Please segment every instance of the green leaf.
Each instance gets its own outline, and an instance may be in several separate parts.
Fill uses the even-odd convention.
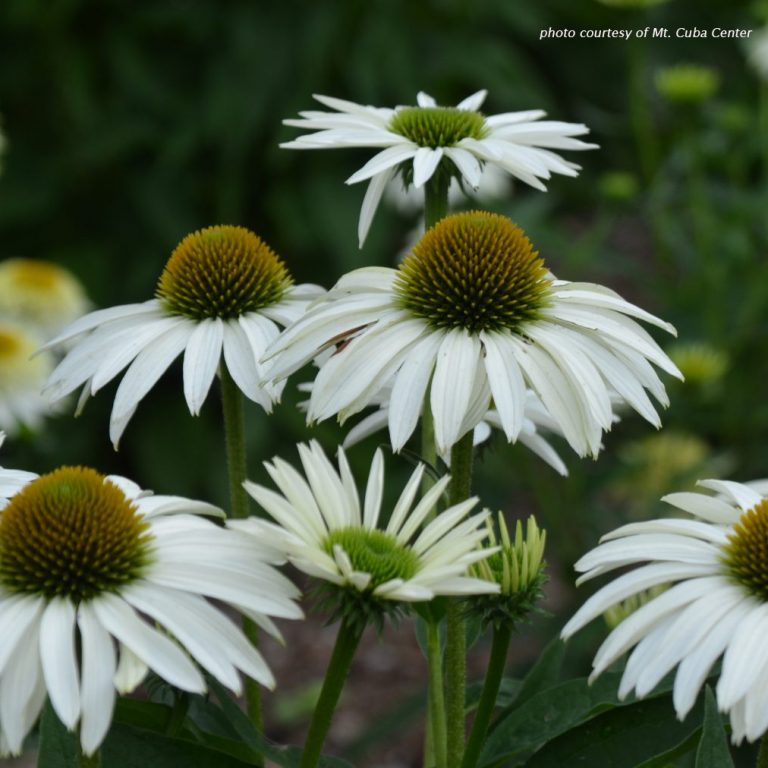
[[[241,768],[256,764],[255,756],[251,755],[249,759],[241,759],[225,752],[187,739],[169,737],[156,732],[119,723],[114,723],[102,747],[103,764],[112,768],[180,768],[188,768],[191,764],[198,768]]]
[[[75,733],[67,730],[61,722],[48,701],[43,711],[40,728],[40,744],[37,764],[38,768],[78,768],[78,752]]]
[[[667,695],[614,708],[595,717],[548,743],[533,755],[526,763],[526,768],[560,768],[564,765],[587,765],[594,768],[660,768],[669,764],[669,760],[693,748],[701,727],[701,705],[694,709],[682,723],[676,719],[671,697]]]
[[[240,738],[254,751],[265,756],[282,768],[298,768],[302,749],[297,747],[280,746],[270,743],[260,734],[247,716],[230,696],[225,688],[213,678],[209,678],[208,683],[210,688],[219,700],[224,714]],[[320,761],[321,768],[351,768],[349,763],[341,759],[323,756]]]
[[[586,678],[580,678],[562,683],[532,696],[521,706],[516,706],[497,726],[487,739],[480,761],[480,765],[490,765],[502,758],[509,758],[516,754],[527,753],[574,727],[601,708],[610,707],[618,705],[617,691],[621,675],[617,672],[606,672],[590,687]]]
[[[552,641],[549,642],[536,662],[524,679],[518,694],[513,704],[518,706],[528,700],[535,694],[550,688],[558,682],[565,650],[565,644],[556,636]]]
[[[706,686],[704,695],[705,703],[703,731],[696,754],[695,768],[735,768],[731,755],[722,719],[717,709],[715,697],[710,686]]]
[[[522,685],[522,681],[511,678],[502,678],[495,706],[498,708],[505,708],[511,706],[518,696]],[[477,707],[482,691],[484,683],[482,680],[467,686],[465,702],[465,707],[468,713]]]

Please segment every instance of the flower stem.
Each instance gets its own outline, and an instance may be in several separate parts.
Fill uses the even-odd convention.
[[[478,760],[492,716],[506,663],[508,649],[511,637],[511,627],[508,623],[494,628],[491,654],[478,707],[462,763],[460,768],[474,768]]]
[[[231,511],[231,518],[244,518],[248,516],[248,496],[243,485],[247,472],[244,408],[244,397],[228,370],[226,364],[222,361],[219,368],[223,413]],[[246,677],[245,688],[248,716],[259,733],[263,733],[263,723],[260,686],[256,681]],[[244,632],[255,647],[258,643],[258,627],[249,619],[245,618],[243,622]]]
[[[757,759],[756,768],[768,768],[768,734],[764,734],[761,740]]]
[[[643,178],[646,184],[650,182],[655,172],[657,150],[652,118],[645,80],[645,75],[648,70],[647,59],[647,51],[645,40],[633,38],[629,46],[628,99],[631,125],[638,151]]]
[[[424,211],[425,225],[425,231],[447,215],[448,214],[448,190],[450,178],[438,168],[437,170],[425,185],[425,207]]]
[[[331,723],[332,717],[344,686],[355,652],[363,633],[364,625],[358,623],[350,625],[342,621],[317,705],[314,711],[304,749],[301,757],[300,768],[315,768],[319,762],[323,745]]]
[[[437,768],[446,768],[447,763],[446,746],[446,730],[445,707],[443,685],[442,654],[440,641],[439,622],[429,621],[427,625],[427,651],[429,667],[429,685],[428,694],[431,740],[434,761],[429,763]]]
[[[242,393],[237,386],[223,361],[219,367],[224,423],[228,476],[230,493],[231,517],[238,519],[248,517],[248,497],[243,485],[247,473],[244,410],[244,401]]]
[[[465,623],[458,600],[449,601],[446,618],[446,652],[445,656],[447,692],[446,696],[448,768],[457,768],[461,763],[464,749],[465,731],[466,645],[466,632]],[[450,505],[456,505],[470,496],[471,488],[473,453],[473,431],[469,430],[453,447],[451,453],[451,482],[449,488]]]

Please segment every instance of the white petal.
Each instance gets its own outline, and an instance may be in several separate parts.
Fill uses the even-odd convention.
[[[110,439],[116,447],[128,422],[135,411],[138,404],[151,389],[185,347],[194,326],[191,322],[186,322],[172,328],[138,354],[127,370],[117,389],[110,419]]]
[[[487,91],[485,88],[474,93],[467,97],[458,104],[456,108],[461,110],[476,111],[480,109],[487,96]]]
[[[114,595],[105,593],[92,601],[91,605],[97,619],[105,629],[127,647],[145,664],[168,682],[183,690],[195,693],[203,693],[206,688],[204,680],[195,666],[177,645],[139,618],[131,607],[122,599]]]
[[[271,408],[271,399],[259,385],[260,377],[257,367],[257,361],[263,352],[265,347],[261,348],[257,357],[245,331],[238,320],[230,320],[223,323],[223,349],[224,361],[231,376],[238,388],[251,400],[261,405],[269,412]]]
[[[403,138],[402,143],[385,149],[378,153],[372,158],[360,169],[346,180],[346,184],[354,184],[376,176],[414,157],[417,153],[417,146]]]
[[[435,149],[424,147],[420,147],[415,153],[413,161],[413,186],[417,189],[421,188],[432,176],[439,165],[443,155],[443,149],[439,147]]]
[[[699,493],[682,492],[665,495],[661,500],[675,507],[712,523],[729,525],[735,523],[740,516],[740,512],[722,500]]]
[[[41,688],[45,697],[39,653],[39,622],[35,621],[25,632],[25,642],[18,644],[5,672],[0,676],[0,714],[1,732],[7,737],[10,754],[21,754],[24,738],[39,714],[36,692]]]
[[[397,167],[393,166],[372,177],[366,190],[361,208],[358,225],[358,236],[359,248],[363,247],[365,241],[377,209],[383,194],[388,184],[395,175]]]
[[[473,154],[467,150],[459,147],[449,147],[444,150],[444,154],[452,161],[468,184],[475,189],[479,187],[481,179],[482,171],[481,165]]]
[[[373,530],[377,527],[382,501],[384,481],[384,476],[383,455],[381,449],[377,449],[371,464],[364,502],[363,519],[363,525],[366,529]]]
[[[482,332],[480,337],[485,351],[485,367],[496,410],[497,410],[508,441],[516,441],[522,427],[526,401],[526,389],[521,371],[514,355],[514,348],[505,344],[506,339],[505,335]]]
[[[417,94],[417,103],[419,107],[430,108],[438,106],[435,99],[430,95],[425,92],[421,91]]]
[[[731,481],[715,480],[703,480],[696,483],[704,487],[719,492],[737,504],[742,510],[746,511],[757,505],[762,501],[762,497],[758,493],[748,486],[743,484]]]
[[[462,329],[452,329],[443,338],[437,357],[431,389],[431,405],[434,418],[436,443],[440,453],[448,450],[461,438],[460,430],[469,405],[476,369],[480,363],[481,346],[479,338]]]
[[[200,322],[190,336],[184,357],[183,371],[184,387],[184,393],[190,412],[194,416],[198,415],[203,403],[206,398],[220,361],[223,341],[223,322],[218,318],[210,320],[204,320]]]
[[[111,722],[115,699],[115,691],[113,680],[116,669],[116,657],[113,641],[109,634],[98,621],[88,603],[80,603],[78,614],[78,623],[81,641],[82,714],[80,728],[80,740],[85,755],[91,755],[98,749],[108,730]]]
[[[394,379],[388,414],[390,440],[394,451],[398,452],[405,444],[413,432],[423,408],[427,386],[432,375],[437,351],[444,335],[438,333],[429,333],[420,338],[409,352]]]
[[[78,678],[78,667],[75,646],[75,608],[69,600],[54,597],[48,604],[43,614],[40,625],[40,656],[46,685],[52,705],[62,723],[70,730],[74,730],[80,715],[80,688]]]

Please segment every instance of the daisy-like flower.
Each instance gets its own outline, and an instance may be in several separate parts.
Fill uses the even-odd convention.
[[[392,448],[400,450],[414,430],[423,407],[431,407],[438,450],[444,453],[483,419],[492,401],[508,441],[518,440],[523,428],[529,388],[533,390],[578,455],[598,454],[602,433],[610,428],[614,418],[611,400],[613,391],[655,426],[660,426],[658,416],[645,390],[666,406],[666,392],[651,363],[678,377],[678,369],[633,317],[675,333],[673,327],[599,285],[557,280],[549,273],[521,229],[504,217],[482,211],[447,216],[424,235],[398,269],[366,268],[349,273],[268,349],[266,360],[272,360],[269,376],[280,380],[310,361],[320,350],[341,341],[346,342],[322,366],[314,382],[308,413],[309,421],[319,421],[336,414],[343,420],[369,405],[385,385],[392,384],[388,420]]]
[[[542,179],[547,180],[555,173],[576,177],[581,166],[565,160],[552,150],[582,150],[596,148],[573,137],[589,133],[586,125],[554,121],[540,121],[546,112],[539,110],[504,113],[487,117],[479,111],[488,92],[481,90],[464,99],[455,107],[440,107],[429,94],[419,92],[416,106],[399,106],[394,109],[365,106],[327,96],[315,95],[315,99],[335,112],[313,111],[300,112],[301,119],[283,120],[284,124],[313,131],[279,146],[294,149],[330,149],[344,147],[383,148],[345,183],[370,182],[363,202],[358,229],[359,242],[362,246],[383,193],[389,182],[400,172],[407,183],[419,189],[439,171],[457,177],[477,190],[486,165],[495,165],[534,188],[545,191]]]
[[[298,447],[305,476],[279,457],[264,465],[280,493],[246,480],[246,490],[276,522],[253,518],[228,522],[229,526],[255,536],[257,540],[285,553],[290,562],[300,570],[338,588],[339,609],[346,618],[362,615],[373,620],[398,609],[400,603],[427,601],[438,595],[466,595],[498,592],[499,586],[467,575],[468,567],[496,550],[476,547],[488,535],[483,524],[487,511],[467,517],[478,502],[475,497],[450,507],[419,531],[445,491],[450,478],[442,477],[414,507],[425,466],[417,466],[385,523],[380,524],[384,478],[383,456],[379,449],[373,458],[364,499],[361,503],[345,454],[339,449],[337,471],[316,441]]]
[[[43,335],[48,338],[85,313],[90,306],[83,287],[71,272],[60,266],[48,261],[13,257],[0,263],[0,314],[17,319],[36,328]]]
[[[620,685],[619,696],[623,698],[634,690],[638,698],[648,695],[667,673],[677,666],[673,695],[674,707],[680,720],[690,711],[705,680],[720,655],[724,659],[716,691],[719,710],[730,713],[733,743],[757,740],[768,728],[768,646],[765,642],[768,617],[768,499],[748,485],[728,481],[708,480],[698,483],[720,495],[686,492],[667,495],[662,499],[694,519],[662,519],[625,525],[604,537],[602,543],[575,564],[582,582],[628,565],[643,564],[615,579],[592,596],[563,628],[562,637],[567,638],[615,604],[658,585],[672,584],[621,622],[606,639],[594,658],[592,680],[632,647]]]
[[[257,235],[239,226],[213,226],[188,235],[173,252],[159,280],[155,299],[139,304],[126,305],[95,311],[79,319],[47,345],[47,349],[74,340],[78,341],[50,376],[44,392],[53,403],[82,386],[81,403],[129,366],[117,390],[110,420],[110,436],[115,447],[139,403],[180,353],[184,352],[183,378],[185,398],[191,414],[198,415],[221,362],[240,390],[269,413],[283,386],[261,385],[262,373],[259,360],[268,344],[279,335],[279,325],[288,325],[302,314],[308,301],[322,291],[315,285],[294,286],[286,266]]]
[[[241,630],[205,597],[231,605],[274,635],[278,632],[269,617],[300,618],[302,613],[292,600],[299,595],[295,587],[270,564],[280,555],[255,540],[219,526],[200,515],[223,517],[222,511],[208,504],[179,497],[148,494],[126,478],[104,475],[83,467],[63,467],[45,475],[0,469],[0,499],[4,505],[0,523],[0,751],[19,754],[25,736],[36,720],[47,695],[60,720],[71,730],[77,728],[84,753],[96,751],[109,728],[117,690],[124,693],[137,687],[149,668],[181,690],[200,693],[206,686],[198,665],[238,694],[241,687],[239,671],[272,688],[273,676],[258,651],[250,644]]]
[[[10,435],[14,435],[24,427],[35,429],[40,427],[44,418],[52,412],[50,406],[40,394],[42,388],[53,367],[53,358],[48,352],[32,358],[42,342],[39,336],[27,327],[14,321],[0,320],[0,428]]]

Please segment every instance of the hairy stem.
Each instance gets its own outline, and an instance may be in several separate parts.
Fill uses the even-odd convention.
[[[507,623],[499,627],[494,628],[491,654],[478,707],[462,763],[460,768],[474,768],[477,764],[494,709],[501,682],[506,664],[508,650],[511,637],[511,628]]]
[[[461,763],[464,749],[465,733],[466,645],[466,628],[460,605],[456,599],[451,599],[448,605],[446,620],[446,653],[445,657],[447,693],[446,697],[448,768],[457,768]],[[451,454],[451,482],[449,488],[450,504],[455,505],[470,497],[471,487],[473,456],[473,431],[471,430],[453,446]]]
[[[332,721],[332,717],[340,697],[356,650],[362,635],[363,625],[348,625],[346,621],[342,621],[317,705],[314,711],[299,768],[315,768],[319,762],[323,745]]]

